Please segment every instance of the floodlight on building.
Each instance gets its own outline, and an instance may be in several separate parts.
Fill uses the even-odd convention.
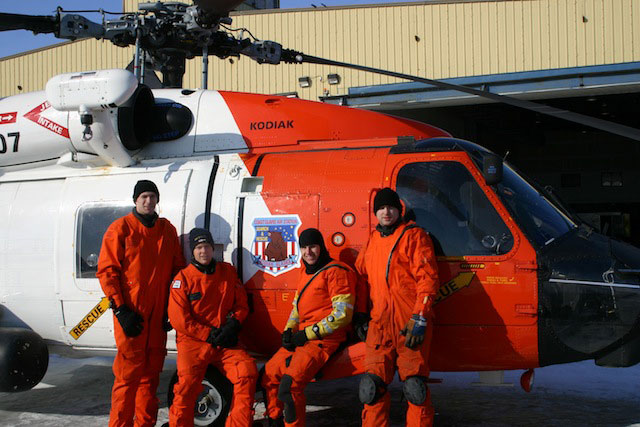
[[[299,98],[298,92],[297,91],[293,91],[291,92],[277,93],[273,95],[280,96],[281,96],[289,98]]]
[[[340,75],[338,74],[328,74],[327,76],[327,80],[330,85],[335,85],[340,83],[341,79]]]
[[[311,86],[311,78],[307,76],[302,76],[304,77],[299,77],[298,80],[299,86],[302,88],[306,88]]]

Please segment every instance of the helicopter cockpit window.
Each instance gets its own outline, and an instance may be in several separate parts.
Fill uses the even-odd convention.
[[[576,227],[575,223],[564,214],[515,171],[505,164],[503,171],[503,180],[497,186],[497,193],[504,204],[522,228],[526,236],[538,247],[542,247],[550,243],[558,237]]]
[[[103,236],[110,224],[117,218],[127,215],[133,209],[130,203],[126,204],[94,204],[84,205],[79,208],[77,216],[76,232],[76,278],[94,278],[97,271],[97,264]]]
[[[464,165],[450,161],[411,163],[401,168],[397,178],[397,191],[407,205],[407,209],[412,211],[417,223],[431,234],[438,255],[453,256],[473,255],[478,256],[497,255],[507,253],[513,246],[513,236],[508,228]]]

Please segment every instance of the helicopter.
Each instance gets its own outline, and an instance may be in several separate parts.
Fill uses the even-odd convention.
[[[280,346],[280,334],[290,312],[300,260],[297,234],[307,226],[321,229],[332,257],[352,265],[376,222],[371,207],[377,188],[394,187],[417,223],[430,233],[436,247],[441,284],[438,295],[430,366],[433,371],[479,371],[524,370],[520,385],[530,390],[535,367],[592,359],[599,365],[623,367],[640,363],[640,249],[599,234],[579,219],[551,193],[535,184],[497,154],[427,124],[373,112],[277,96],[181,88],[186,59],[245,55],[263,64],[310,62],[373,69],[319,58],[281,47],[277,42],[237,38],[226,31],[230,11],[241,2],[195,1],[193,6],[180,3],[140,3],[139,11],[99,25],[73,13],[46,17],[0,14],[0,29],[27,29],[69,39],[93,37],[109,40],[118,46],[136,46],[133,73],[123,70],[100,70],[54,76],[43,91],[0,99],[0,201],[5,208],[0,217],[0,391],[23,391],[39,383],[47,369],[48,351],[89,354],[115,350],[112,322],[100,302],[102,293],[95,275],[102,236],[110,222],[130,211],[130,188],[140,178],[156,182],[163,196],[158,213],[171,221],[183,237],[194,226],[212,230],[217,257],[234,264],[249,296],[250,314],[241,332],[241,341],[257,358],[266,359]],[[211,368],[205,377],[202,409],[196,416],[198,426],[223,423],[232,392],[220,373]],[[457,85],[458,90],[569,119],[637,139],[637,129]],[[351,342],[335,354],[318,376],[318,381],[356,375],[363,371],[364,344]],[[152,90],[140,83],[148,60],[161,75],[164,88]],[[449,83],[377,70],[392,75],[453,89]]]

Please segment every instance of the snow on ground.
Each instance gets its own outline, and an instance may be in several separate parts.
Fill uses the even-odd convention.
[[[519,386],[520,371],[505,371],[504,381],[514,386],[491,387],[470,385],[479,379],[477,373],[433,373],[431,377],[444,379],[442,383],[431,385],[432,397],[436,410],[436,426],[573,426],[640,426],[640,366],[619,369],[596,367],[591,360],[572,364],[552,366],[537,369],[534,387],[531,393],[525,393]],[[0,426],[107,426],[112,381],[111,358],[99,357],[84,359],[72,359],[51,355],[49,369],[42,383],[32,390],[17,394],[0,393]],[[308,402],[307,426],[321,426],[360,426],[360,404],[357,396],[358,378],[344,379],[310,384],[307,390]],[[175,366],[175,360],[166,360],[158,394],[161,402],[158,426],[167,420],[166,390]],[[390,388],[392,397],[391,426],[404,426],[404,403],[401,399],[401,384],[395,381]],[[256,421],[262,417],[264,407],[260,402],[256,408]]]

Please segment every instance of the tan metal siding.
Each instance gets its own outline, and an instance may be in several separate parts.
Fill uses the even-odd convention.
[[[54,48],[40,50],[24,55],[16,56],[0,61],[0,70],[2,77],[0,81],[0,96],[5,96],[34,91],[43,90],[49,78],[57,74],[106,68],[125,68],[130,61],[133,54],[133,49],[114,48],[110,43],[96,40],[86,40],[77,42],[60,45]],[[18,85],[22,86],[22,90],[18,90]]]
[[[454,77],[640,61],[640,0],[488,0],[484,1],[452,1],[393,4],[375,7],[349,7],[285,10],[265,12],[245,12],[233,15],[233,28],[247,27],[257,38],[278,41],[285,47],[313,55],[438,79]],[[259,65],[246,57],[221,60],[210,56],[209,88],[266,93],[298,92],[302,98],[314,99],[326,92],[333,95],[345,93],[348,87],[392,83],[400,80],[340,68],[310,65]],[[126,66],[132,58],[134,50],[114,47],[107,42],[88,40],[0,60],[0,96],[15,94],[19,83],[25,91],[42,89],[49,77],[62,72]],[[201,58],[188,61],[184,87],[199,87],[201,83]],[[327,85],[326,75],[337,72],[342,79],[339,85]],[[297,78],[308,75],[312,80],[311,88],[299,88]],[[124,0],[124,9],[130,11],[137,8],[135,0]]]
[[[636,58],[640,57],[640,0],[633,0],[632,5],[632,12],[630,15],[632,19],[631,23],[630,23],[633,36],[632,37],[632,45],[631,62]]]

